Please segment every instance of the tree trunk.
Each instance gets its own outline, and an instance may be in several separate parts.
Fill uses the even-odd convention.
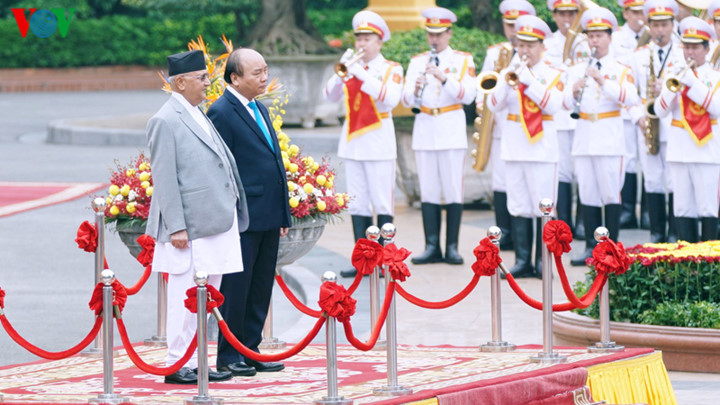
[[[321,54],[336,53],[334,49],[327,45],[306,15],[304,0],[263,0],[262,5],[262,10],[259,18],[249,37],[251,46],[264,55],[288,55],[311,54]]]
[[[469,7],[472,15],[473,25],[478,28],[497,34],[503,34],[502,19],[498,19],[494,14],[497,14],[497,12],[500,1],[496,0],[492,0],[488,2],[488,0],[469,0]]]

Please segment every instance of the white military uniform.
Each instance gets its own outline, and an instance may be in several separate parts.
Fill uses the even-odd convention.
[[[426,75],[426,83],[422,94],[421,111],[414,119],[412,147],[415,152],[421,195],[421,201],[436,204],[463,203],[463,175],[467,144],[466,120],[462,105],[471,103],[475,98],[475,69],[472,56],[468,53],[456,51],[448,47],[437,55],[439,67],[447,77],[445,85],[432,75]],[[416,104],[415,84],[419,76],[423,75],[430,60],[430,52],[426,52],[413,57],[409,64],[402,97],[402,103],[409,108]]]
[[[560,80],[562,72],[541,61],[528,69],[533,77],[524,93],[540,108],[543,114],[542,133],[531,141],[521,122],[520,96],[518,90],[508,86],[504,79],[507,68],[500,73],[501,79],[496,90],[490,98],[489,108],[494,112],[505,110],[507,113],[501,137],[502,158],[506,166],[506,179],[508,199],[508,208],[512,216],[529,217],[538,217],[542,216],[537,203],[543,198],[552,198],[555,202],[557,193],[557,165],[559,158],[558,141],[553,116],[561,107],[562,97]]]
[[[381,54],[367,64],[367,79],[362,83],[361,91],[369,95],[375,103],[376,108],[382,119],[380,127],[348,140],[348,120],[344,123],[339,141],[338,156],[345,159],[348,193],[355,198],[348,208],[351,215],[372,216],[373,207],[377,215],[394,215],[393,191],[395,186],[396,146],[395,132],[391,114],[392,109],[399,103],[401,97],[403,69],[399,64],[385,59]],[[344,81],[335,74],[327,83],[324,89],[325,99],[335,102],[344,98]]]

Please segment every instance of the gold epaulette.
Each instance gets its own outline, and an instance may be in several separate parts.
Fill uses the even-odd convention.
[[[419,54],[413,55],[411,59],[415,59],[415,58],[429,54],[429,51],[425,51],[425,52]]]

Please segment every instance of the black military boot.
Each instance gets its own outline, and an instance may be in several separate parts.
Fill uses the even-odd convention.
[[[583,209],[584,207],[581,201],[578,192],[575,221],[575,226],[576,227],[572,228],[573,234],[573,238],[576,240],[585,240],[585,229],[583,213]]]
[[[641,201],[640,205],[641,209],[640,224],[640,229],[644,229],[646,230],[650,229],[650,222],[649,205],[648,201],[647,194],[644,183],[641,190]]]
[[[675,217],[675,224],[677,235],[678,240],[687,241],[685,242],[694,243],[698,242],[698,223],[697,218],[683,217]]]
[[[542,218],[536,218],[535,247],[535,264],[534,277],[542,279],[542,252],[545,245],[542,238],[543,234]]]
[[[458,250],[458,243],[462,212],[463,208],[462,204],[456,203],[454,204],[446,204],[446,248],[444,261],[449,264],[458,265],[463,264],[463,259]]]
[[[667,242],[666,231],[666,224],[667,220],[666,213],[665,193],[647,193],[646,198],[650,220],[650,239],[651,243],[663,243]]]
[[[442,262],[443,258],[439,243],[439,239],[441,216],[441,206],[437,204],[426,203],[422,203],[421,207],[425,237],[425,251],[420,255],[412,258],[411,262],[416,265]]]
[[[625,173],[625,178],[624,185],[621,191],[621,195],[622,207],[620,219],[620,225],[621,229],[637,229],[639,225],[636,213],[637,193],[637,173]]]
[[[700,219],[701,225],[701,241],[708,241],[717,239],[717,230],[719,221],[717,217],[703,217]]]
[[[381,227],[387,223],[392,223],[394,218],[390,215],[384,215],[381,214],[377,215],[377,225],[379,229],[383,228]],[[384,240],[381,236],[378,240],[379,243],[384,246]]]
[[[582,205],[583,219],[585,226],[585,237],[586,245],[585,250],[581,256],[571,260],[571,266],[585,266],[585,260],[592,256],[592,252],[597,243],[594,237],[594,231],[602,222],[602,207],[597,207]]]
[[[556,208],[558,219],[564,221],[571,229],[573,228],[572,215],[572,183],[560,182],[558,184],[558,200]]]
[[[502,234],[499,247],[501,251],[508,251],[513,250],[513,241],[511,227],[511,216],[507,208],[507,195],[505,192],[495,191],[493,192],[494,200],[494,205],[496,225],[501,229]]]
[[[609,237],[612,241],[617,242],[619,238],[620,224],[620,220],[622,208],[621,204],[609,204],[604,207],[605,217],[605,226],[609,232]]]
[[[674,213],[674,194],[669,192],[668,197],[668,234],[667,241],[670,243],[675,243],[678,239],[678,235],[676,229],[676,223]]]
[[[532,263],[533,231],[533,219],[522,217],[512,217],[511,223],[512,227],[513,242],[516,258],[515,264],[510,271],[514,278],[521,278],[534,277],[535,273]]]
[[[353,233],[355,242],[362,238],[366,237],[366,229],[372,225],[372,217],[356,215],[352,215],[351,217],[353,229]],[[357,271],[354,267],[346,270],[341,270],[340,273],[341,277],[348,278],[353,278],[357,275]]]

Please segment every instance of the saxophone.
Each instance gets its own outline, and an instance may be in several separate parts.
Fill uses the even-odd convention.
[[[494,118],[493,114],[488,107],[488,96],[493,92],[499,77],[499,72],[506,68],[509,64],[512,58],[513,52],[512,46],[508,43],[503,43],[501,47],[498,58],[493,66],[493,70],[482,75],[478,76],[478,92],[483,94],[483,98],[482,107],[476,110],[478,116],[473,123],[476,130],[472,136],[476,144],[476,148],[472,150],[472,155],[474,159],[473,167],[476,171],[480,172],[484,171],[489,160],[494,122]]]
[[[659,120],[654,110],[654,105],[657,95],[655,93],[655,89],[657,78],[654,67],[653,56],[656,47],[651,45],[649,51],[649,62],[648,75],[646,83],[646,97],[645,108],[646,112],[644,137],[647,154],[658,155],[660,143],[659,134]]]

